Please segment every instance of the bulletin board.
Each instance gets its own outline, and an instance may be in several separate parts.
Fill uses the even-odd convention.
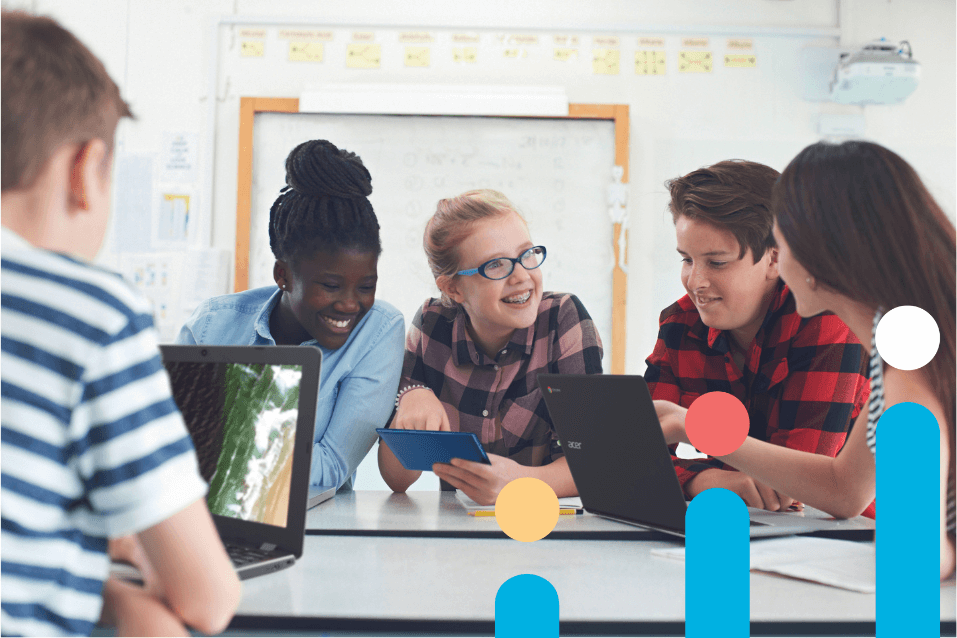
[[[274,259],[268,244],[268,210],[285,183],[284,162],[289,151],[304,140],[323,138],[359,155],[372,175],[373,192],[370,198],[380,223],[383,251],[379,261],[377,298],[387,300],[403,312],[407,326],[425,299],[438,293],[421,247],[424,228],[438,200],[477,188],[491,188],[505,193],[528,220],[532,241],[549,248],[543,270],[545,290],[576,293],[592,316],[604,343],[604,370],[624,374],[625,358],[627,267],[625,245],[628,230],[609,216],[609,193],[615,165],[622,168],[621,183],[628,183],[629,106],[623,105],[570,104],[568,117],[533,117],[331,114],[299,112],[299,98],[242,97],[240,103],[235,269],[235,291],[271,284]]]

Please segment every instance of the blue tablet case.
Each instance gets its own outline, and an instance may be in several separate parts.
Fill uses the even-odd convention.
[[[449,463],[452,458],[456,458],[490,464],[489,460],[476,435],[472,433],[456,432],[411,430],[395,430],[379,428],[377,432],[406,470],[432,471],[433,463]]]

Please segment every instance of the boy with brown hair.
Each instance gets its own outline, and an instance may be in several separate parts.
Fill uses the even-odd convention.
[[[687,294],[660,313],[660,332],[645,375],[660,418],[682,420],[694,399],[713,390],[729,393],[739,399],[749,412],[751,437],[781,446],[834,457],[845,442],[849,428],[865,404],[869,392],[866,351],[848,327],[833,312],[805,318],[798,315],[793,294],[778,274],[778,249],[772,234],[771,194],[779,173],[766,165],[730,159],[666,182],[671,194],[670,209],[676,229],[677,251],[682,263],[681,280]],[[735,491],[748,506],[775,511],[789,509],[795,500],[713,458],[689,460],[675,458],[675,470],[688,498],[714,486]]]
[[[159,355],[149,304],[117,276],[90,264],[103,242],[109,214],[113,137],[119,118],[132,116],[101,62],[71,34],[51,19],[5,10],[0,17],[2,58],[2,378],[2,606],[0,622],[3,635],[89,634],[97,621],[116,626],[120,635],[188,635],[187,626],[212,634],[224,630],[238,603],[241,587],[207,510],[193,446],[173,399]],[[109,577],[108,539],[124,539],[120,546],[142,566],[147,587],[138,587]]]

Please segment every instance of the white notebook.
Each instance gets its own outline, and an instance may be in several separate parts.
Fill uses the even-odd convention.
[[[865,593],[875,593],[876,569],[875,544],[823,538],[792,536],[781,538],[752,541],[750,545],[750,570],[763,571],[815,582],[844,589]],[[653,549],[652,554],[676,560],[685,560],[685,547],[665,549]]]
[[[484,506],[477,503],[460,490],[456,490],[456,495],[463,507],[470,511],[494,511],[494,505]],[[559,509],[573,509],[580,510],[583,508],[580,497],[567,497],[563,498],[559,498]]]

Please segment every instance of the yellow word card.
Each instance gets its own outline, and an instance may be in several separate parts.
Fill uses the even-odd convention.
[[[460,47],[458,48],[453,48],[453,60],[457,63],[476,63],[477,59],[477,47]]]
[[[712,72],[713,66],[713,61],[711,52],[705,51],[681,51],[679,54],[678,65],[680,73],[708,73]]]
[[[512,48],[506,48],[503,53],[505,58],[526,58],[528,54],[526,49]]]
[[[599,74],[618,75],[620,66],[620,51],[617,49],[593,49],[593,73]]]
[[[664,75],[666,71],[666,55],[664,50],[640,50],[635,52],[635,73],[638,75]]]
[[[264,57],[264,42],[262,41],[251,40],[241,41],[241,57]]]
[[[430,67],[430,47],[409,46],[405,48],[405,53],[404,62],[407,67]]]
[[[729,49],[741,51],[753,49],[753,40],[749,39],[728,39],[727,44],[727,48]]]
[[[553,39],[556,46],[563,47],[578,47],[580,42],[579,36],[575,35],[555,35]]]
[[[322,43],[316,42],[311,42],[289,41],[288,59],[291,61],[322,62],[324,49]]]
[[[559,61],[568,61],[572,59],[577,59],[578,55],[578,50],[574,48],[554,48],[554,60]]]
[[[347,50],[346,66],[349,68],[379,68],[381,57],[381,48],[379,44],[357,44],[353,43],[348,45]]]
[[[754,67],[756,66],[756,56],[753,54],[726,54],[724,57],[724,62],[726,67],[737,67],[741,68]]]

